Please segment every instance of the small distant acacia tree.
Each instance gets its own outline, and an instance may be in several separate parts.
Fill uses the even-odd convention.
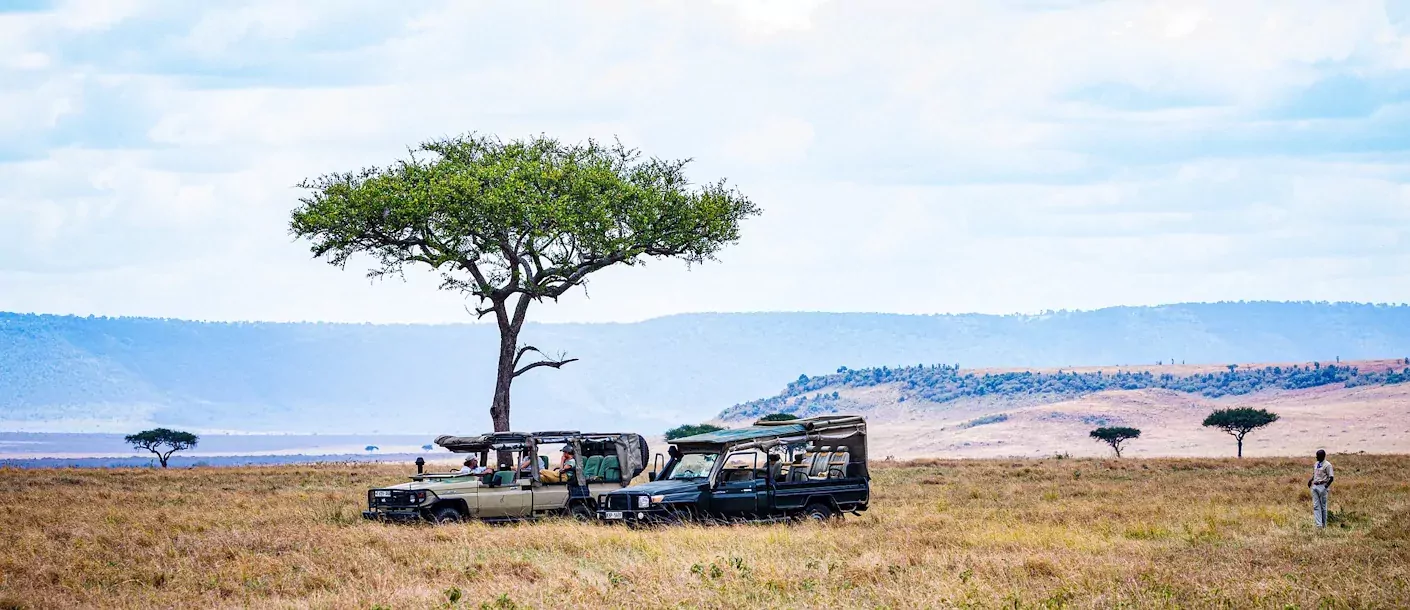
[[[1140,437],[1141,433],[1139,429],[1128,427],[1101,427],[1090,431],[1090,436],[1095,439],[1106,443],[1112,447],[1115,453],[1117,458],[1121,458],[1122,444],[1126,441]]]
[[[785,413],[774,413],[763,416],[760,421],[774,422],[779,421],[789,421],[798,419],[800,418],[796,415]]]
[[[1217,410],[1207,416],[1202,425],[1208,427],[1218,428],[1235,437],[1237,442],[1237,456],[1242,458],[1242,448],[1244,437],[1250,432],[1271,424],[1279,419],[1278,415],[1263,409],[1243,407]]]
[[[196,447],[199,439],[197,435],[188,432],[171,430],[164,428],[157,428],[125,436],[125,441],[137,449],[142,449],[155,453],[163,469],[167,467],[169,458],[175,452]]]
[[[575,360],[561,353],[552,358],[535,346],[518,343],[530,303],[557,299],[572,288],[584,285],[590,274],[615,265],[634,266],[653,258],[680,258],[690,264],[712,260],[722,248],[739,240],[740,222],[759,213],[758,207],[722,180],[695,185],[683,173],[689,161],[648,158],[620,143],[567,144],[544,136],[506,142],[492,136],[471,134],[426,142],[389,167],[330,174],[300,183],[307,193],[292,214],[290,229],[295,236],[312,242],[312,254],[342,268],[356,255],[367,255],[375,261],[369,277],[399,274],[408,266],[422,266],[440,273],[442,289],[460,292],[477,300],[476,316],[492,315],[500,334],[496,380],[490,411],[495,432],[510,430],[510,388],[514,379],[538,367],[558,368]]]
[[[684,425],[665,431],[665,440],[673,440],[690,436],[723,430],[722,427],[709,424],[698,424],[694,425]]]
[[[375,452],[379,450],[379,447],[374,445],[369,445],[365,447],[365,451],[369,452]]]

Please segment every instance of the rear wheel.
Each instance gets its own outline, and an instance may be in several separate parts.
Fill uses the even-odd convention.
[[[815,522],[827,522],[835,517],[835,513],[829,505],[815,502],[807,506],[801,516],[801,520]]]
[[[580,522],[589,522],[595,519],[596,515],[592,508],[585,503],[579,502],[569,506],[569,515],[576,520]]]
[[[462,521],[465,516],[458,508],[452,505],[445,505],[433,508],[430,513],[431,519],[434,523],[440,524],[449,523],[454,523]]]

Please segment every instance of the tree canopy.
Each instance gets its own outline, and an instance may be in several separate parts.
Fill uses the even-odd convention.
[[[701,424],[691,425],[687,424],[665,431],[665,439],[669,441],[690,436],[722,430],[722,427],[709,424]]]
[[[1112,447],[1115,452],[1117,458],[1121,458],[1122,444],[1126,441],[1140,437],[1141,433],[1139,429],[1128,427],[1101,427],[1090,431],[1089,435],[1093,438],[1106,443]]]
[[[1268,425],[1278,420],[1280,416],[1264,409],[1257,409],[1245,407],[1216,410],[1204,419],[1202,426],[1218,428],[1234,436],[1237,442],[1237,456],[1242,458],[1242,446],[1244,438],[1249,432]]]
[[[200,440],[198,436],[188,432],[171,430],[164,428],[156,428],[123,437],[126,442],[137,449],[144,449],[156,454],[163,468],[167,468],[169,458],[174,452],[194,448]]]
[[[797,415],[786,413],[771,413],[760,418],[760,421],[774,422],[781,421],[789,421],[799,419]]]
[[[741,221],[760,212],[756,205],[721,180],[694,185],[684,175],[689,160],[650,159],[618,142],[569,144],[543,136],[509,141],[474,133],[422,143],[405,158],[387,167],[329,174],[302,182],[307,193],[292,214],[291,233],[312,242],[312,254],[342,268],[358,254],[375,260],[369,277],[399,274],[412,264],[438,271],[443,289],[461,292],[477,300],[476,317],[494,315],[501,337],[496,386],[490,410],[496,432],[509,429],[509,389],[514,378],[538,367],[558,368],[574,360],[561,353],[551,358],[537,347],[517,343],[529,303],[558,298],[573,287],[584,285],[590,274],[613,265],[638,265],[651,258],[677,258],[693,264],[713,259],[721,248],[738,241]],[[533,362],[523,362],[529,354],[537,355]]]

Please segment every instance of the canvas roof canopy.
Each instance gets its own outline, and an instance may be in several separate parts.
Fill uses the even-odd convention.
[[[671,442],[684,451],[718,451],[726,449],[742,449],[757,448],[766,450],[778,446],[805,444],[815,447],[827,447],[848,451],[854,460],[860,461],[865,475],[866,451],[866,426],[864,418],[857,416],[822,416],[810,418],[782,421],[758,421],[747,427],[723,430],[676,439]]]
[[[533,433],[511,432],[498,432],[472,436],[458,436],[444,435],[435,439],[435,443],[455,453],[474,453],[493,450],[509,450],[522,448],[528,445],[529,438],[537,436]]]
[[[645,470],[649,455],[649,448],[643,436],[631,433],[584,433],[576,431],[546,431],[542,432],[502,432],[471,436],[455,436],[447,435],[436,438],[435,443],[455,453],[474,453],[503,450],[515,450],[527,448],[532,440],[533,445],[564,443],[576,446],[581,450],[581,442],[601,442],[610,444],[613,452],[617,455],[623,476],[622,485],[626,484]]]

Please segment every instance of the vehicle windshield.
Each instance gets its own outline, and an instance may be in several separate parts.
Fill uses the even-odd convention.
[[[668,478],[674,480],[707,477],[719,455],[712,453],[690,453],[682,456],[675,465]]]

